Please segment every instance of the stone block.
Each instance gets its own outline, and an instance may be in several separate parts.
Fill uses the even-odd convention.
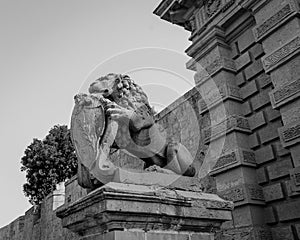
[[[237,42],[233,42],[230,44],[231,50],[231,55],[233,59],[235,59],[240,55],[238,47]]]
[[[253,149],[259,146],[260,144],[257,133],[252,133],[254,134],[249,135],[249,146],[252,150]]]
[[[257,95],[253,97],[250,101],[251,101],[251,103],[253,110],[256,110],[261,108],[270,103],[269,91],[267,89],[263,91],[262,91]]]
[[[260,130],[259,131],[259,135],[261,142],[262,143],[266,143],[275,139],[278,138],[278,127],[279,129],[282,125],[281,122],[277,121],[269,124],[264,128]]]
[[[288,149],[284,148],[281,143],[282,142],[278,142],[274,144],[274,149],[277,155],[278,156],[282,156],[286,155],[290,153]]]
[[[289,197],[293,197],[298,196],[300,195],[300,191],[295,191],[293,185],[292,181],[290,180],[286,181],[284,183],[287,194]]]
[[[296,167],[290,170],[291,183],[292,187],[293,190],[296,191],[300,192],[300,166],[299,166],[297,167]]]
[[[255,61],[249,66],[245,69],[245,75],[247,80],[251,80],[254,77],[261,73],[264,69],[262,63],[260,59],[259,59]]]
[[[264,215],[264,213],[261,206],[252,206],[246,205],[244,206],[236,207],[233,212],[233,221],[235,225],[235,228],[245,227],[250,226],[263,224],[264,218],[263,213]],[[241,238],[236,238],[239,239],[243,239]],[[252,238],[255,239],[257,238]]]
[[[155,233],[149,232],[147,233],[146,234],[146,239],[149,240],[185,240],[189,239],[189,234],[173,233],[167,233],[159,232]],[[202,238],[204,239],[211,240],[208,238]],[[137,240],[139,240],[138,238]]]
[[[270,207],[266,207],[264,210],[265,219],[266,223],[271,224],[277,223],[278,221],[277,217],[274,211],[275,211],[275,208],[271,206]]]
[[[262,167],[256,170],[257,177],[257,180],[259,184],[263,184],[268,182],[268,179],[266,169],[263,167]]]
[[[263,111],[256,113],[250,117],[248,119],[250,127],[250,128],[252,131],[266,124],[266,122]]]
[[[270,145],[263,147],[255,151],[256,160],[257,164],[263,164],[272,160],[276,158],[275,157],[272,146]]]
[[[264,55],[264,51],[262,45],[263,44],[258,43],[256,44],[249,50],[254,59],[258,59],[259,58],[263,55]]]
[[[279,220],[283,222],[297,219],[300,219],[300,201],[298,198],[298,200],[291,202],[287,203],[283,203],[277,206],[276,207],[278,214]]]
[[[270,106],[266,108],[265,111],[266,116],[268,121],[272,122],[273,121],[281,117],[280,111],[272,108],[271,106]]]
[[[255,43],[254,35],[253,34],[252,29],[248,29],[247,31],[238,38],[238,46],[239,50],[241,53],[243,52]]]
[[[286,226],[288,227],[281,227],[273,228],[271,229],[273,240],[291,240],[293,239],[293,235],[292,231],[291,226]]]
[[[214,234],[202,233],[195,233],[190,236],[190,240],[213,240],[215,239]],[[166,240],[168,240],[167,238]]]
[[[249,52],[248,51],[246,52],[240,56],[235,60],[236,68],[237,71],[239,71],[243,68],[244,68],[251,63],[251,60]]]
[[[256,79],[257,82],[260,89],[261,89],[265,88],[271,84],[272,84],[271,77],[268,75],[264,73],[263,73],[259,75]]]
[[[284,160],[278,161],[267,167],[269,178],[272,180],[274,180],[279,178],[284,177],[289,175],[289,172],[293,167],[291,159],[288,155],[287,157],[284,158]]]
[[[240,89],[240,93],[242,98],[245,99],[258,92],[257,85],[256,87],[256,83],[255,81],[251,81]]]
[[[284,198],[284,196],[282,188],[281,183],[278,183],[263,187],[264,197],[266,202],[269,202],[282,199]]]
[[[252,109],[251,105],[249,101],[246,102],[242,104],[243,115],[246,116],[250,115],[252,113]]]
[[[291,124],[295,122],[300,122],[300,99],[298,99],[291,102],[287,105],[281,108],[280,110],[283,123],[285,125]]]
[[[236,84],[239,86],[244,85],[242,84],[246,83],[246,81],[245,76],[243,71],[239,72],[236,76]]]

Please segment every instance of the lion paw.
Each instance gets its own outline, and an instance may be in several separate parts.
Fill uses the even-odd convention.
[[[153,165],[145,169],[145,171],[154,172],[169,174],[175,174],[174,172],[168,169],[165,169],[160,167],[156,165]]]

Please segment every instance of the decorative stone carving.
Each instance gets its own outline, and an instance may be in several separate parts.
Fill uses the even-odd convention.
[[[210,17],[216,13],[220,8],[221,4],[221,0],[208,0],[205,6],[206,6],[206,12],[208,16],[209,17]]]
[[[282,127],[278,129],[281,140],[283,147],[288,147],[297,143],[300,142],[300,123],[296,122],[296,123],[289,124]]]
[[[300,167],[296,167],[291,170],[290,171],[292,190],[294,192],[298,192],[299,194],[300,190]]]
[[[298,79],[290,83],[280,87],[279,89],[275,89],[271,92],[270,93],[270,98],[274,109],[282,106],[294,100],[299,97],[300,97],[300,79]]]
[[[293,13],[292,7],[290,4],[286,4],[285,6],[272,16],[260,25],[254,29],[254,34],[256,38],[257,41],[261,40],[264,37],[276,27],[282,24],[285,18],[286,19],[292,13]]]
[[[204,129],[204,141],[205,143],[209,143],[210,141],[225,135],[235,130],[238,131],[247,133],[251,133],[250,127],[247,119],[241,116],[236,115],[232,115],[220,123],[216,125],[210,127],[206,129]]]
[[[267,73],[276,68],[283,63],[292,57],[300,52],[300,37],[298,36],[296,37],[277,50],[268,55],[264,57],[263,56],[263,61],[264,69],[265,69]]]
[[[114,165],[109,159],[110,153],[114,150],[125,149],[130,153],[144,161],[148,170],[172,174],[176,173],[181,175],[192,176],[195,174],[195,169],[191,165],[193,160],[191,155],[187,149],[181,144],[176,142],[167,143],[165,137],[154,122],[153,112],[148,102],[147,97],[143,90],[126,75],[109,74],[93,82],[89,89],[90,94],[79,94],[75,96],[75,107],[72,115],[71,128],[72,137],[79,162],[79,171],[78,178],[79,182],[83,187],[94,188],[92,177],[104,184],[113,181],[120,181],[120,174],[121,170]],[[127,174],[128,178],[132,175]]]
[[[229,170],[229,169],[234,168],[238,166],[243,166],[256,167],[255,153],[252,151],[239,148],[230,152],[225,153],[220,156],[216,162],[215,166],[213,168],[210,172],[209,174],[212,176],[216,176],[216,175]]]
[[[235,206],[240,206],[240,205],[248,203],[257,204],[261,205],[264,204],[264,197],[262,188],[260,186],[253,184],[243,184],[238,186],[237,186],[221,192],[219,194],[221,197],[227,200],[233,201],[235,204]]]
[[[225,84],[226,85],[222,85],[218,86],[218,89],[213,89],[212,92],[208,93],[206,96],[202,96],[202,98],[199,103],[200,107],[200,114],[202,114],[209,110],[210,108],[214,107],[220,103],[221,103],[229,99],[242,102],[242,98],[239,91],[239,88],[236,87],[231,85]]]

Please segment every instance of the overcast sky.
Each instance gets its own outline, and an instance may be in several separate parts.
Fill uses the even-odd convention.
[[[185,69],[185,63],[189,58],[185,55],[184,51],[190,44],[188,40],[189,33],[183,29],[160,19],[152,13],[161,0],[112,0],[108,1],[92,0],[25,0],[0,0],[0,29],[1,33],[0,44],[1,87],[0,102],[1,113],[0,136],[1,159],[0,176],[0,227],[6,225],[19,216],[24,214],[31,206],[22,191],[22,186],[25,182],[25,174],[20,171],[20,160],[24,153],[25,148],[31,143],[33,138],[43,139],[52,126],[56,124],[69,124],[71,112],[73,107],[73,96],[77,93],[86,91],[89,83],[97,77],[111,72],[122,73],[127,72],[137,82],[141,85],[148,94],[152,104],[158,110],[164,107],[193,86],[193,73]]]

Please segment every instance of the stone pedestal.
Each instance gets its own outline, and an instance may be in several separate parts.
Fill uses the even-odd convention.
[[[231,220],[231,212],[233,205],[231,202],[223,200],[216,195],[203,193],[199,191],[193,191],[177,190],[165,187],[157,186],[152,186],[118,183],[111,182],[69,205],[60,207],[57,211],[57,216],[61,218],[63,227],[67,228],[78,235],[79,239],[98,240],[117,240],[170,239],[187,239],[191,240],[202,239],[215,239],[215,233],[219,230],[222,223]]]

